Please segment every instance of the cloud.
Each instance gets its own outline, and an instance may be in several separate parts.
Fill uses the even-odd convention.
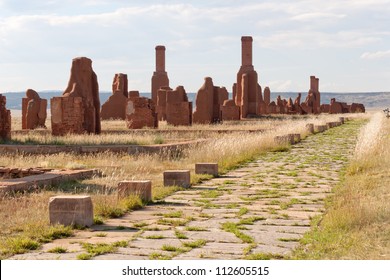
[[[293,20],[306,22],[308,21],[319,20],[317,21],[326,20],[332,20],[345,18],[347,16],[344,14],[327,13],[321,12],[313,12],[309,13],[305,13],[296,15],[290,18]]]
[[[272,91],[279,92],[283,92],[292,90],[293,86],[293,82],[290,80],[273,80],[275,81],[271,81],[266,85],[269,86]]]
[[[390,58],[390,50],[385,51],[369,52],[367,52],[363,53],[361,56],[362,59],[377,59]]]
[[[303,30],[287,30],[275,33],[268,36],[256,36],[255,39],[260,46],[264,48],[283,48],[306,49],[314,49],[322,47],[331,48],[350,48],[367,45],[381,41],[381,36],[378,34],[373,34],[370,32],[362,30],[348,31],[341,31],[334,33],[323,31],[314,31],[302,29]]]

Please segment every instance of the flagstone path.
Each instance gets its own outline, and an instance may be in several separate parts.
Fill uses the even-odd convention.
[[[163,203],[157,203],[130,213],[120,218],[107,220],[103,225],[95,225],[91,229],[77,231],[74,237],[59,239],[44,245],[38,250],[25,254],[12,256],[12,259],[69,259],[86,258],[107,260],[112,259],[242,259],[250,256],[260,258],[266,254],[272,258],[282,258],[288,256],[297,245],[304,234],[309,230],[312,217],[325,213],[324,199],[331,195],[332,189],[340,180],[340,172],[346,165],[353,152],[361,121],[352,121],[339,127],[333,128],[323,133],[312,135],[292,147],[289,151],[267,153],[256,160],[224,175],[176,193],[166,198]],[[48,253],[51,249],[60,247],[66,249],[66,253]],[[97,250],[87,252],[88,247]]]

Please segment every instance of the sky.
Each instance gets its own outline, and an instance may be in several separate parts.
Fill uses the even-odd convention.
[[[202,85],[205,77],[212,77],[214,85],[226,87],[230,93],[241,63],[241,36],[253,36],[253,64],[259,76],[259,83],[262,87],[269,86],[272,91],[308,92],[309,86],[309,76],[314,75],[320,79],[320,92],[349,92],[390,91],[390,0],[353,0],[349,1],[323,0],[316,1],[260,0],[161,1],[155,0],[45,0],[0,0],[0,92],[21,91],[31,88],[38,91],[49,90],[65,90],[68,81],[72,59],[83,55],[93,60],[93,68],[98,77],[100,91],[110,91],[114,73],[127,73],[129,81],[129,89],[150,92],[150,82],[155,66],[155,45],[166,45],[166,65],[171,87],[183,85],[187,92],[196,92]]]

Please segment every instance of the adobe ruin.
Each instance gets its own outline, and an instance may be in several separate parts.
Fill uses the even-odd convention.
[[[88,133],[100,134],[101,130],[100,119],[100,106],[99,91],[97,77],[92,68],[92,60],[86,57],[79,57],[72,60],[71,74],[68,85],[61,97],[53,97],[51,100],[51,112],[52,116],[51,120],[52,124],[52,135],[64,135],[68,133],[73,133],[77,134]]]
[[[179,86],[174,90],[166,90],[166,120],[168,124],[176,126],[182,125],[184,126],[188,126],[192,125],[192,102],[189,102],[187,95],[183,86]]]
[[[241,36],[242,50],[242,61],[241,66],[237,74],[237,83],[233,87],[233,93],[236,105],[240,107],[241,118],[246,118],[249,116],[257,115],[259,113],[258,110],[259,96],[262,93],[257,91],[259,90],[258,83],[258,77],[257,73],[254,69],[252,62],[252,45],[253,39],[249,36]]]
[[[119,119],[126,120],[126,107],[128,96],[128,80],[126,74],[119,73],[115,74],[112,85],[112,94],[106,102],[102,105],[101,110],[101,120],[115,119]]]
[[[11,112],[6,107],[6,97],[1,94],[0,95],[0,141],[6,141],[11,139]]]
[[[221,111],[221,119],[222,121],[233,120],[240,120],[240,110],[239,106],[237,106],[234,100],[225,100],[223,104],[220,109]]]
[[[153,100],[145,97],[140,97],[138,91],[131,91],[129,94],[129,98],[127,102],[126,109],[126,124],[129,129],[141,129],[145,127],[156,128],[158,127],[158,120],[155,106]]]
[[[46,129],[45,123],[47,115],[47,99],[41,99],[38,93],[31,89],[26,90],[26,97],[22,99],[22,129],[35,129],[41,127]]]
[[[153,74],[151,81],[151,94],[154,104],[157,104],[157,100],[158,90],[162,87],[169,87],[169,79],[167,73],[165,69],[165,50],[166,50],[165,46],[160,45],[155,47],[156,53],[156,69],[154,73]]]
[[[213,85],[212,78],[206,77],[204,83],[197,93],[196,98],[196,108],[193,114],[193,123],[207,124],[216,123],[221,121],[221,111],[220,107],[223,105],[224,101],[228,99],[228,93],[225,87],[218,87]]]

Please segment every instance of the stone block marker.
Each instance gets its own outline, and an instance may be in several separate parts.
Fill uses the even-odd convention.
[[[289,134],[287,135],[279,136],[275,136],[274,138],[274,142],[278,144],[284,145],[288,144],[293,145],[295,143],[294,136],[293,134]]]
[[[314,124],[310,123],[308,123],[307,125],[306,123],[306,128],[309,133],[313,134],[314,132]]]
[[[195,166],[195,174],[207,174],[215,176],[218,176],[218,163],[196,163]]]
[[[344,117],[339,117],[339,123],[340,121],[342,125],[343,123],[344,125],[345,121]]]
[[[178,186],[186,188],[190,187],[190,171],[188,170],[167,170],[169,171],[164,171],[163,176],[164,182],[164,186]]]
[[[120,198],[124,198],[130,195],[134,195],[138,196],[144,201],[151,201],[152,199],[152,184],[150,180],[127,181],[126,180],[118,183],[118,197]]]
[[[288,136],[293,139],[294,143],[293,144],[297,143],[301,141],[301,135],[299,134],[289,134]]]
[[[328,125],[317,125],[315,126],[314,127],[315,131],[318,132],[322,132],[326,131],[328,127],[326,126]]]
[[[71,225],[86,226],[91,226],[93,223],[93,206],[92,201],[90,196],[56,196],[50,198],[49,203],[49,214],[50,224],[61,224],[67,226]]]

